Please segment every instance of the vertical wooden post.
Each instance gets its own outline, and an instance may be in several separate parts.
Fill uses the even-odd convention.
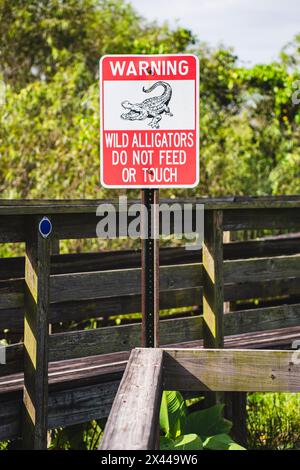
[[[223,232],[223,243],[230,243],[231,240],[232,232],[228,231],[224,231],[226,232]],[[229,301],[225,302],[224,303],[224,314],[229,313],[231,309],[231,302],[227,302]]]
[[[56,238],[52,238],[51,243],[51,255],[55,255],[60,253],[60,240]]]
[[[203,244],[203,304],[204,326],[204,346],[207,348],[222,348],[224,344],[223,319],[224,290],[223,285],[223,214],[221,210],[205,211],[204,241]]]
[[[224,348],[224,331],[223,327],[224,319],[223,315],[224,311],[224,293],[223,270],[223,215],[222,211],[217,210],[206,213],[205,218],[203,253],[203,304],[204,326],[204,346],[208,348]],[[246,436],[246,393],[218,392],[207,394],[207,402],[211,405],[220,401],[225,404],[224,415],[233,422],[232,436],[241,444],[245,446]]]
[[[142,347],[159,347],[159,189],[142,189],[142,203],[143,207],[141,216],[142,224],[141,230],[142,234],[142,278],[141,282],[142,298]]]
[[[219,210],[205,211],[204,218],[204,238],[202,250],[203,262],[203,311],[204,323],[203,330],[204,348],[224,348],[223,315],[224,292],[223,283],[223,212]],[[216,403],[224,401],[224,394],[220,392],[210,392],[205,394],[207,406],[211,406]]]
[[[231,432],[232,438],[241,445],[247,447],[247,423],[246,418],[247,414],[246,410],[247,402],[247,392],[225,392],[225,417],[231,421],[233,425]]]
[[[60,240],[52,237],[51,240],[50,249],[50,253],[51,255],[55,255],[60,253]],[[49,323],[49,327],[48,329],[50,335],[52,332],[52,325],[53,324]]]
[[[49,324],[48,320],[49,306],[50,253],[51,239],[50,235],[52,228],[49,218],[33,217],[27,228],[25,267],[25,312],[24,335],[24,373],[23,418],[22,429],[23,447],[27,449],[45,449],[47,445],[47,437],[48,385],[48,332]]]
[[[247,433],[246,416],[247,392],[228,392],[224,394],[225,407],[224,412],[225,417],[230,420],[233,424],[231,434],[234,440],[243,446],[247,446]],[[228,231],[223,233],[223,243],[229,243],[236,239],[236,233]],[[226,301],[228,302],[224,302],[224,314],[225,314],[233,310],[236,302],[230,302]]]

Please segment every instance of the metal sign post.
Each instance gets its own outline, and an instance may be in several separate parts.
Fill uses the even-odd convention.
[[[143,189],[142,192],[142,231],[142,284],[142,347],[159,347],[159,189]]]

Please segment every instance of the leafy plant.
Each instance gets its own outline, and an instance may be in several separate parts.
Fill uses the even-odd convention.
[[[163,391],[160,413],[160,426],[161,430],[160,447],[163,450],[243,450],[245,449],[232,440],[229,434],[232,424],[222,416],[224,405],[218,404],[206,409],[190,412],[186,402],[178,391]]]
[[[257,449],[275,450],[300,449],[300,399],[299,394],[285,393],[253,393],[248,395],[247,412],[248,440],[250,448]]]

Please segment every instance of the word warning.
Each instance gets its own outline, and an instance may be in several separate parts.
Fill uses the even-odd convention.
[[[198,58],[192,55],[109,55],[102,57],[100,62],[101,160],[101,184],[106,187],[120,188],[195,187],[199,181],[199,69]]]

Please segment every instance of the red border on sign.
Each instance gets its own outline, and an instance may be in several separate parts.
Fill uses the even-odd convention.
[[[173,54],[169,55],[107,55],[102,57],[100,61],[100,96],[101,124],[100,129],[102,138],[100,146],[101,158],[100,180],[103,187],[110,188],[137,188],[151,188],[155,187],[165,188],[169,187],[180,188],[196,187],[199,183],[199,61],[197,56],[190,54]],[[119,133],[144,132],[149,133],[157,131],[146,130],[142,131],[135,130],[123,130],[111,131],[105,130],[104,117],[104,88],[102,82],[112,80],[136,81],[155,80],[162,80],[195,80],[195,126],[194,130],[170,130],[162,132],[177,132],[190,131],[195,134],[195,144],[192,149],[195,153],[195,167],[194,171],[195,177],[195,181],[191,182],[182,177],[180,184],[175,183],[161,184],[156,182],[147,184],[113,184],[108,181],[104,182],[105,174],[103,170],[104,144],[104,132],[111,132]],[[107,63],[110,58],[119,60],[121,64],[130,58],[134,61],[135,57],[139,61],[143,58],[144,65],[143,72],[151,67],[151,61],[159,60],[159,58],[168,59],[174,58],[186,60],[189,65],[189,70],[192,63],[192,72],[182,76],[176,76],[164,73],[151,75],[151,73],[140,75],[126,76],[126,79],[117,72],[115,76],[111,74]],[[107,165],[110,174],[114,177],[112,165]],[[105,80],[101,79],[104,71]],[[124,66],[123,71],[126,71]]]

